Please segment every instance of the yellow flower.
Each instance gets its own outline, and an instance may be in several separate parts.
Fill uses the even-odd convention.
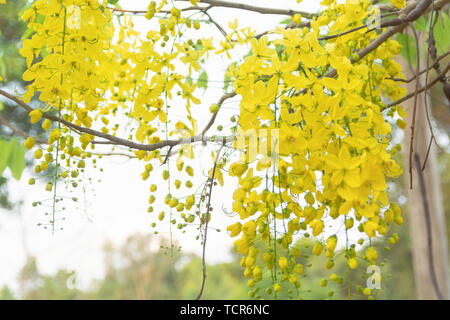
[[[249,244],[247,240],[243,237],[234,242],[234,244],[236,247],[238,253],[243,254],[247,254],[249,249]]]
[[[348,262],[348,266],[352,269],[353,269],[357,268],[358,264],[357,260],[355,260],[357,259],[353,257],[349,259],[348,258],[347,264]]]
[[[301,275],[303,272],[303,266],[302,264],[298,264],[294,267],[294,271],[299,275]]]
[[[294,14],[294,17],[293,15],[292,19],[295,24],[299,24],[300,23],[302,18],[300,14]]]
[[[378,230],[379,226],[378,224],[372,221],[366,221],[363,226],[364,232],[370,237],[375,237],[376,235],[376,230]]]
[[[314,255],[319,256],[320,256],[323,251],[324,246],[323,245],[321,242],[316,242],[313,247],[312,252]]]
[[[347,218],[345,222],[346,229],[351,229],[353,227],[354,223],[354,222],[353,218]]]
[[[406,5],[406,1],[404,0],[391,0],[391,2],[395,8],[401,9],[405,7]]]
[[[377,259],[378,255],[377,250],[372,246],[368,248],[365,253],[369,261],[373,262]]]
[[[242,227],[242,230],[247,237],[252,239],[255,238],[256,234],[256,225],[255,221],[251,220],[247,221]]]
[[[267,252],[263,254],[263,258],[262,256],[264,262],[267,263],[271,262],[272,258],[272,254],[271,254]]]
[[[337,239],[336,235],[333,235],[328,238],[326,242],[326,246],[327,250],[332,251],[334,251],[336,247],[337,243]]]
[[[194,174],[193,168],[191,166],[187,166],[185,169],[186,173],[190,176],[192,177]]]
[[[41,149],[37,149],[34,154],[34,156],[36,159],[40,159],[42,157],[43,153]]]
[[[241,223],[239,222],[237,222],[227,227],[227,230],[230,231],[230,237],[234,237],[238,235],[241,231]]]
[[[42,118],[43,114],[41,110],[39,109],[35,109],[29,113],[30,118],[30,122],[33,124],[38,122]]]
[[[185,204],[185,208],[188,210],[190,210],[195,202],[195,197],[196,196],[192,195],[188,197],[187,198]]]
[[[253,266],[255,262],[255,258],[251,256],[247,256],[245,262],[246,267],[251,267]]]
[[[50,120],[47,119],[46,118],[42,124],[42,128],[46,131],[50,129],[51,125],[52,124]]]
[[[278,261],[278,263],[281,269],[287,269],[289,264],[287,258],[285,257],[280,257]]]
[[[330,259],[328,260],[327,260],[326,264],[326,268],[329,269],[333,268],[334,266],[334,261]]]
[[[58,128],[53,130],[52,130],[49,136],[48,142],[50,143],[48,144],[51,144],[56,141],[60,139],[61,135],[61,133],[59,129]]]
[[[322,231],[324,227],[324,224],[322,220],[318,219],[311,221],[310,225],[313,230],[313,236],[315,236],[319,235]]]
[[[229,172],[230,176],[235,176],[240,177],[247,171],[248,167],[248,165],[247,164],[239,163],[232,163],[234,164],[230,165]]]
[[[297,280],[297,276],[293,274],[288,277],[288,281],[292,284],[296,283]]]
[[[404,221],[402,216],[398,214],[396,216],[395,214],[394,220],[395,224],[399,225],[400,226],[402,225]]]
[[[94,138],[94,136],[86,133],[85,133],[81,135],[79,139],[82,144],[84,145],[88,145]]]
[[[34,138],[33,137],[29,137],[24,143],[24,146],[29,150],[33,148],[35,144],[36,143]]]
[[[255,266],[253,270],[253,274],[254,278],[259,279],[261,278],[262,274],[262,270],[259,266]]]
[[[292,248],[292,253],[294,257],[298,259],[299,257],[300,259],[301,254],[301,250],[298,248],[294,248],[293,250]]]
[[[275,292],[280,292],[282,288],[281,284],[277,283],[273,285],[273,288]]]

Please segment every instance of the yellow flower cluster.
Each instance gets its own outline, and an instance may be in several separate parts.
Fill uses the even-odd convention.
[[[403,223],[397,204],[389,205],[386,179],[401,175],[401,168],[392,158],[388,147],[391,125],[387,119],[395,113],[403,118],[405,112],[399,107],[387,111],[382,96],[395,100],[404,95],[405,91],[389,78],[401,75],[401,68],[392,58],[399,53],[400,45],[394,40],[389,40],[361,60],[355,54],[377,37],[376,33],[353,32],[325,41],[321,39],[321,30],[325,25],[332,36],[364,24],[371,1],[350,1],[339,5],[330,0],[330,6],[316,19],[311,22],[311,28],[277,30],[274,41],[267,36],[251,40],[251,54],[239,65],[232,69],[234,90],[241,96],[239,126],[244,131],[260,133],[262,128],[278,132],[278,153],[272,165],[254,168],[248,163],[237,162],[230,165],[230,175],[238,177],[240,186],[234,193],[233,211],[238,213],[241,219],[254,223],[257,232],[245,233],[235,243],[239,252],[246,255],[258,244],[257,239],[270,242],[279,240],[284,250],[292,250],[294,237],[308,234],[310,229],[314,237],[323,236],[327,224],[344,215],[346,230],[355,228],[368,238],[386,234],[388,225],[394,220],[394,210],[397,224]],[[294,257],[276,256],[269,245],[270,258],[261,252],[266,267],[271,270],[276,266],[276,258],[284,280],[290,281],[296,263]],[[335,234],[326,240],[327,267],[331,268],[338,239]],[[372,246],[365,255],[372,263],[378,256]],[[313,254],[320,255],[325,247],[318,241],[312,249]],[[348,260],[349,269],[357,269],[358,263],[353,253]],[[246,276],[251,276],[254,265],[244,263]],[[252,147],[246,144],[247,159],[254,159]],[[232,236],[239,234],[234,224]],[[298,201],[299,196],[304,196],[304,205]],[[258,144],[267,143],[263,138]]]
[[[202,65],[212,54],[230,58],[230,51],[240,45],[252,50],[244,59],[230,64],[226,74],[240,102],[235,130],[244,134],[251,132],[252,137],[241,146],[236,138],[233,145],[243,151],[245,161],[236,161],[227,166],[228,174],[237,179],[232,208],[240,220],[226,228],[232,237],[240,237],[234,242],[239,253],[244,255],[241,264],[252,288],[270,272],[275,295],[285,288],[300,289],[300,277],[306,269],[299,260],[303,255],[293,242],[300,236],[316,238],[311,252],[319,257],[324,251],[328,269],[333,268],[339,236],[326,234],[328,225],[343,218],[345,231],[356,231],[368,239],[387,234],[390,223],[403,224],[399,205],[390,204],[386,191],[388,178],[400,175],[401,169],[391,156],[390,141],[391,123],[403,127],[404,110],[399,107],[387,108],[384,101],[398,99],[406,93],[392,78],[401,76],[401,68],[393,59],[402,49],[397,41],[389,39],[365,57],[357,54],[378,35],[363,28],[350,32],[345,32],[364,25],[369,17],[371,0],[349,1],[342,3],[330,0],[320,2],[327,7],[302,28],[281,28],[256,39],[251,28],[238,28],[238,21],[229,22],[230,32],[216,50],[211,39],[200,37],[201,21],[184,17],[181,11],[166,1],[150,2],[145,17],[158,25],[143,37],[135,30],[130,15],[116,16],[114,11],[98,0],[37,0],[21,17],[35,33],[24,41],[19,53],[26,58],[27,68],[22,78],[29,83],[23,98],[26,103],[37,93],[42,106],[29,113],[31,123],[42,122],[42,128],[49,131],[49,145],[45,154],[41,149],[35,150],[35,159],[45,159],[35,168],[35,172],[45,171],[51,162],[65,159],[68,169],[60,174],[63,179],[76,179],[79,171],[83,171],[97,141],[91,131],[74,133],[61,123],[52,124],[44,112],[52,110],[62,119],[82,128],[100,127],[101,132],[115,137],[126,118],[127,140],[134,143],[155,144],[172,136],[191,137],[199,133],[192,106],[202,103],[197,92],[202,81],[193,79],[202,71]],[[165,160],[159,151],[136,150],[134,155],[146,165],[141,178],[148,179],[156,167],[151,162],[167,163],[161,174],[169,186],[164,200],[167,210],[159,213],[157,220],[169,219],[170,226],[177,223],[175,212],[181,217],[180,230],[197,219],[202,226],[210,220],[210,208],[205,205],[209,184],[224,184],[222,172],[227,164],[226,159],[216,159],[201,193],[177,196],[174,191],[193,187],[194,169],[184,161],[194,158],[193,146],[186,144],[179,146],[175,167],[170,166],[169,153]],[[177,123],[171,121],[170,104],[176,99],[183,102],[184,114],[177,113]],[[347,265],[352,269],[359,267],[355,252],[347,248]],[[158,186],[151,184],[148,211],[153,213]],[[372,263],[378,258],[375,248],[370,247],[364,256]],[[220,111],[220,104],[209,104],[209,111],[215,115]],[[185,41],[181,35],[188,30],[198,36]],[[297,24],[303,24],[305,18],[297,14],[291,18]],[[35,146],[35,141],[31,138],[24,143],[29,150]],[[398,236],[389,237],[389,244],[397,243]],[[166,18],[156,17],[168,7]],[[329,279],[341,283],[343,279],[335,275]],[[404,1],[391,1],[397,7],[402,7]],[[49,190],[57,186],[48,184]]]

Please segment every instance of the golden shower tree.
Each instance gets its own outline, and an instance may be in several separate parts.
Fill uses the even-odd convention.
[[[22,77],[27,84],[23,93],[2,89],[0,95],[13,101],[28,114],[32,123],[48,131],[48,138],[28,137],[24,144],[36,158],[35,172],[53,176],[44,186],[52,195],[50,224],[53,231],[60,202],[59,192],[63,184],[77,188],[80,173],[109,155],[119,154],[139,159],[142,164],[142,179],[149,181],[149,213],[159,208],[154,221],[169,221],[170,234],[190,224],[199,224],[205,256],[208,225],[212,213],[211,198],[227,174],[236,180],[232,208],[236,222],[226,228],[243,258],[241,264],[251,289],[250,296],[256,296],[262,279],[270,279],[272,284],[264,293],[276,298],[285,290],[293,297],[298,296],[304,267],[300,261],[307,255],[293,244],[296,239],[312,235],[315,240],[311,253],[326,256],[328,269],[333,268],[334,259],[345,259],[350,270],[377,264],[378,253],[371,241],[384,235],[391,246],[398,241],[397,235],[389,233],[389,225],[404,223],[399,206],[387,198],[387,180],[400,176],[402,169],[390,156],[400,148],[390,143],[393,126],[405,129],[405,112],[400,103],[441,82],[446,86],[447,64],[434,73],[433,69],[444,57],[440,56],[416,74],[434,75],[424,87],[416,87],[414,92],[406,92],[400,65],[394,61],[402,46],[393,38],[421,17],[432,20],[450,0],[395,0],[383,3],[367,0],[322,0],[320,11],[314,13],[282,8],[277,9],[219,0],[162,0],[149,2],[147,11],[135,11],[117,6],[117,1],[81,0],[36,0],[21,15],[28,27],[19,51],[28,65]],[[230,21],[225,29],[213,16],[226,8],[284,17],[284,21],[275,29],[257,33],[242,21]],[[218,57],[228,63],[223,75],[223,94],[213,102],[203,101],[199,92],[208,89],[208,63]],[[190,162],[195,156],[197,146],[209,146],[214,150],[206,180],[198,186],[195,181],[203,172],[195,172]],[[231,101],[239,108],[231,120],[221,116],[221,108]],[[136,19],[144,19],[149,27],[145,32],[134,27]],[[166,185],[151,184],[152,175],[162,175]],[[341,276],[332,274],[331,280],[349,287]],[[205,29],[213,26],[218,32],[205,38]],[[204,264],[200,296],[203,290],[207,269]],[[337,246],[344,247],[344,255],[335,256]],[[328,226],[337,226],[335,234],[327,235]],[[367,286],[362,293],[371,298],[371,289]],[[198,115],[211,113],[206,122]],[[232,156],[233,152],[241,155],[237,161]]]

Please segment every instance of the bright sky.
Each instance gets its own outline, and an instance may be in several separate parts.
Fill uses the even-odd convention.
[[[67,209],[63,215],[66,220],[58,222],[58,226],[65,228],[54,235],[36,224],[46,222],[45,207],[33,208],[30,203],[50,197],[42,185],[28,186],[27,181],[31,175],[27,171],[19,182],[12,182],[10,192],[14,201],[24,201],[19,213],[0,211],[0,285],[7,284],[17,288],[16,277],[25,260],[25,251],[36,257],[41,271],[48,274],[60,268],[76,270],[82,284],[86,284],[92,277],[101,277],[103,270],[103,258],[100,250],[107,238],[119,246],[129,236],[138,232],[145,233],[152,232],[150,215],[147,211],[149,193],[148,188],[150,183],[161,183],[160,178],[152,178],[144,182],[140,177],[143,165],[137,161],[119,157],[113,157],[100,162],[105,171],[101,174],[96,170],[86,170],[86,192],[78,191],[76,195],[81,201],[76,204],[69,200],[63,202]],[[259,32],[269,29],[287,17],[280,16],[269,16],[231,9],[214,9],[210,12],[223,27],[227,28],[227,21],[237,18],[241,26],[251,26]],[[225,186],[213,193],[212,206],[217,208],[209,225],[225,230],[226,226],[236,221],[224,214],[220,208],[231,211],[231,200],[236,181],[230,179],[225,181]],[[219,233],[211,229],[208,234],[207,253],[207,262],[212,263],[227,261],[233,240],[224,232]],[[319,0],[304,0],[300,5],[294,0],[258,0],[257,5],[270,7],[289,8],[303,10],[315,10],[318,6]],[[176,234],[176,238],[182,245],[185,252],[201,253],[201,242],[194,240],[197,233],[196,227],[189,227],[186,235]],[[207,102],[198,107],[208,110],[210,104],[217,101],[222,94],[222,85],[211,82],[210,86],[218,89],[207,91],[203,98]],[[224,70],[227,66],[219,59],[215,59],[207,70],[210,80],[222,80]],[[195,166],[198,170],[211,168],[211,149],[205,149],[196,157]],[[121,2],[123,9],[145,9],[149,1],[130,0]],[[237,110],[236,100],[229,100],[221,112],[221,116],[227,119]],[[148,22],[141,17],[135,22],[136,29],[148,29]],[[220,37],[219,33],[212,27],[205,32],[205,37]],[[168,225],[160,225],[161,234],[168,235]],[[209,112],[203,112],[203,121],[209,120]],[[256,1],[240,1],[254,5]],[[92,183],[88,183],[87,177],[93,177]],[[155,214],[162,210],[155,206]],[[64,195],[73,197],[68,190]],[[200,126],[205,122],[199,121]]]

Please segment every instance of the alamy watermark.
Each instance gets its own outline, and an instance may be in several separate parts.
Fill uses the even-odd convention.
[[[381,289],[381,272],[380,268],[376,265],[371,265],[367,267],[366,271],[369,276],[366,283],[367,288],[372,289]]]

